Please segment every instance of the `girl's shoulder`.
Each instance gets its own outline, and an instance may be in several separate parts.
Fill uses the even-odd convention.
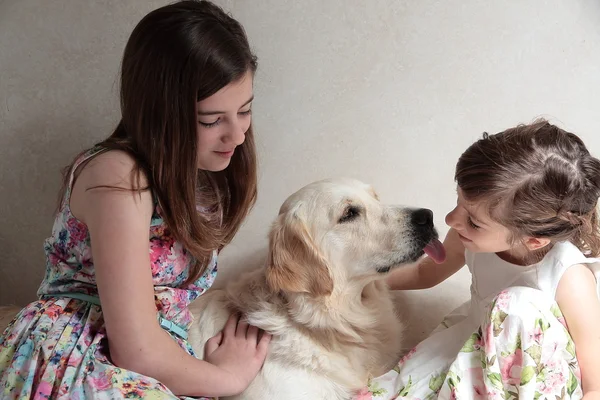
[[[560,269],[569,267],[578,264],[592,264],[600,262],[600,259],[589,257],[580,250],[577,246],[572,243],[567,241],[566,241],[556,243],[550,251],[549,251],[541,262],[544,266],[548,266],[552,265],[557,267]]]
[[[581,271],[582,268],[588,269],[596,277],[596,281],[600,276],[600,259],[588,257],[578,248],[574,244],[565,241],[557,243],[546,255],[539,265],[539,277],[541,285],[555,295],[559,285],[568,271],[573,272],[577,270]]]
[[[99,201],[114,201],[107,198],[107,195],[116,195],[128,194],[139,197],[140,204],[144,209],[152,207],[152,199],[148,189],[148,181],[144,172],[138,169],[135,159],[126,152],[118,150],[106,150],[97,153],[76,165],[73,174],[71,193],[69,200],[71,212],[76,218],[84,222],[89,209],[89,205]]]
[[[131,155],[124,151],[118,150],[100,150],[95,152],[88,158],[84,160],[75,168],[73,186],[77,181],[86,183],[80,186],[92,187],[101,186],[120,187],[125,189],[140,189],[146,187],[148,183],[147,177],[143,171],[137,169],[137,165],[136,161]]]

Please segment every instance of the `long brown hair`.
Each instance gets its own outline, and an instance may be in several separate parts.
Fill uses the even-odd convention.
[[[470,201],[484,201],[488,206],[489,215],[510,230],[514,240],[524,237],[547,238],[553,243],[569,240],[585,253],[595,256],[600,256],[600,236],[597,205],[600,194],[600,161],[591,155],[581,139],[576,135],[540,119],[531,124],[518,126],[494,135],[484,133],[483,137],[468,148],[462,155],[457,164],[455,178],[466,199]]]
[[[243,27],[220,8],[208,1],[188,0],[161,7],[147,14],[134,29],[125,47],[121,68],[120,95],[122,118],[112,135],[96,145],[102,149],[126,151],[137,163],[133,173],[138,183],[141,172],[148,178],[148,188],[158,200],[163,218],[172,234],[197,261],[189,272],[187,282],[191,282],[203,274],[214,249],[220,249],[231,241],[255,202],[257,193],[256,153],[252,124],[247,131],[244,143],[237,148],[228,168],[220,172],[200,171],[197,167],[197,127],[196,102],[207,98],[225,86],[240,79],[248,72],[255,73],[257,66],[256,58],[251,50]],[[218,219],[197,211],[199,205],[219,214]],[[63,195],[67,184],[72,163],[65,177]]]

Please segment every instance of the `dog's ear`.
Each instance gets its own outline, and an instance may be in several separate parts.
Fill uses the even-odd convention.
[[[270,247],[266,275],[267,282],[271,290],[295,293],[306,293],[316,296],[326,296],[332,293],[333,287],[333,281],[330,275],[326,262],[315,245],[304,223],[294,210],[280,215],[273,225],[269,237]]]
[[[368,188],[368,192],[372,195],[371,196],[378,201],[380,200],[379,196],[375,189],[371,186],[369,184]]]

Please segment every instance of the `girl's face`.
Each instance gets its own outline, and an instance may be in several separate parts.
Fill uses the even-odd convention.
[[[198,126],[197,124],[198,146],[198,169],[216,172],[224,170],[228,166],[237,146],[241,145],[245,139],[245,135],[251,123],[251,103],[253,99],[253,74],[249,71],[239,80],[231,83],[209,97],[196,103]]]
[[[458,233],[465,248],[473,252],[489,252],[498,253],[508,251],[514,247],[509,243],[510,237],[510,233],[507,228],[491,219],[488,215],[484,204],[480,203],[467,202],[463,197],[461,189],[458,188],[457,206],[446,216],[446,223]]]
[[[523,237],[511,243],[511,235],[509,229],[490,218],[483,202],[469,202],[465,200],[460,188],[457,189],[457,205],[446,217],[446,223],[457,232],[465,248],[475,253],[495,253],[506,261],[521,265],[527,265],[529,259],[532,252],[546,252],[551,241],[546,238]]]

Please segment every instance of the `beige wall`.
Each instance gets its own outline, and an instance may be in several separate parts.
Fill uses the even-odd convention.
[[[484,129],[493,132],[541,115],[581,134],[595,154],[600,155],[600,2],[593,0],[521,0],[501,1],[459,0],[369,0],[232,0],[219,2],[243,22],[261,62],[255,85],[256,98],[254,114],[260,154],[260,195],[257,207],[234,243],[223,253],[219,283],[241,269],[257,262],[263,253],[267,228],[285,197],[300,186],[322,177],[347,175],[374,183],[383,200],[433,208],[441,231],[446,232],[442,217],[455,201],[452,174],[456,158]],[[0,0],[0,304],[32,301],[44,270],[43,239],[50,234],[60,170],[77,151],[106,136],[118,119],[116,85],[121,51],[134,24],[148,11],[167,2],[162,0]]]

